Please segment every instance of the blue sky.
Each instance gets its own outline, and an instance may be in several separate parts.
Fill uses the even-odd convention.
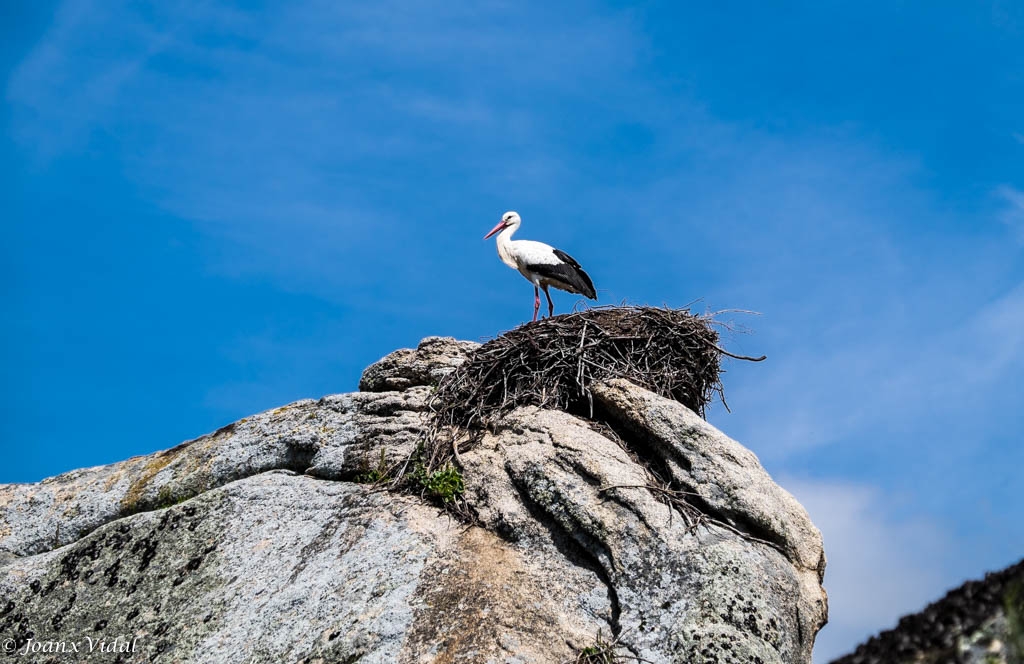
[[[721,3],[701,8],[675,3],[202,3],[65,2],[0,3],[0,61],[4,81],[0,139],[0,271],[3,312],[0,481],[26,481],[169,447],[243,416],[301,398],[354,390],[363,366],[428,334],[485,339],[529,319],[533,292],[481,239],[507,208],[523,214],[522,237],[547,241],[575,255],[593,276],[602,301],[757,310],[761,316],[726,315],[751,331],[726,340],[733,350],[770,356],[763,365],[729,364],[724,378],[732,413],[716,408],[710,420],[755,451],[773,474],[802,500],[825,535],[832,623],[820,634],[816,660],[825,661],[963,580],[1016,561],[1024,552],[1021,432],[1024,342],[1024,11],[1016,2]],[[565,312],[576,299],[557,293],[556,306]]]

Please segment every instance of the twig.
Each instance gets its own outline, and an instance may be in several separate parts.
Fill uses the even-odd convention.
[[[732,353],[723,349],[716,345],[713,347],[722,354],[732,358],[742,360],[754,362],[758,362],[762,361],[766,359],[766,354],[758,357],[745,356]]]

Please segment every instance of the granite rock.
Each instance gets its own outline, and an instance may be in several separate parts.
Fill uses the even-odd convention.
[[[0,486],[0,642],[52,650],[35,653],[42,662],[209,662],[573,662],[581,653],[608,648],[622,661],[718,663],[809,663],[815,635],[826,619],[826,597],[820,582],[825,560],[819,533],[795,499],[775,484],[750,452],[680,405],[621,380],[593,386],[597,422],[534,406],[516,409],[458,455],[471,522],[456,520],[437,504],[361,482],[371,470],[397,474],[430,425],[431,386],[466,360],[476,344],[432,337],[413,350],[396,351],[365,371],[359,392],[306,400],[257,415],[164,451],[29,484]],[[656,467],[688,498],[688,507],[670,506],[649,482]],[[88,651],[89,641],[105,643],[116,652]]]

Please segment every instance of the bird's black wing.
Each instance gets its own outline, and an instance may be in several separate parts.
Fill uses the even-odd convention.
[[[552,285],[584,296],[591,299],[597,299],[596,291],[592,281],[576,260],[561,250],[554,249],[555,256],[562,262],[554,264],[543,264],[527,265],[528,269],[546,279],[553,281]]]

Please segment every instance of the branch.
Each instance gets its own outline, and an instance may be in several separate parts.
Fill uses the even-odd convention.
[[[766,359],[766,354],[759,357],[755,357],[739,355],[727,351],[716,345],[713,347],[722,354],[735,359],[743,360],[747,361],[758,362],[762,361]]]

